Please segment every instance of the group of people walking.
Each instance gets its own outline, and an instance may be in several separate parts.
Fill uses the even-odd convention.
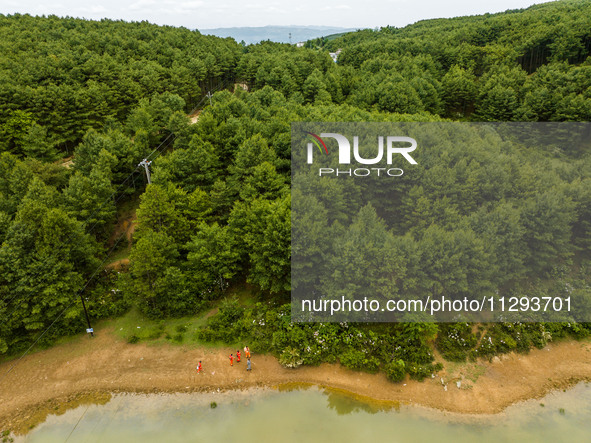
[[[245,346],[244,349],[245,356],[247,360],[247,364],[246,369],[247,371],[251,371],[251,355],[250,350],[248,346]],[[233,366],[234,360],[235,358],[237,363],[241,363],[241,354],[240,350],[236,350],[236,356],[235,356],[231,353],[229,357],[230,365],[231,366]],[[202,361],[199,361],[199,362],[196,368],[198,374],[202,371]]]

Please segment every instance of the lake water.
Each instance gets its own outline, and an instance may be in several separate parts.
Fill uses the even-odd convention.
[[[362,400],[348,394],[314,387],[283,390],[264,389],[219,393],[196,394],[136,395],[128,394],[116,395],[105,405],[82,405],[59,416],[49,416],[45,422],[17,441],[50,443],[55,442],[182,442],[312,442],[341,441],[355,442],[376,441],[401,442],[505,442],[586,442],[591,441],[591,385],[582,383],[567,391],[551,393],[543,399],[533,400],[512,406],[502,413],[488,416],[474,416],[446,413],[413,406],[399,406]],[[216,402],[217,408],[211,408],[211,402]]]

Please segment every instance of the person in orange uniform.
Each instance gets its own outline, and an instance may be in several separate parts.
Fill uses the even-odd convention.
[[[251,357],[250,350],[248,346],[245,346],[244,351],[245,349],[245,355],[247,359]]]
[[[199,362],[196,369],[197,369],[197,372],[200,373],[202,369],[202,363],[200,360]]]
[[[241,360],[241,354],[239,350],[237,350],[236,353],[236,358],[238,364]]]
[[[230,366],[233,366],[233,361],[234,359],[233,354],[230,354],[229,358],[230,362]]]

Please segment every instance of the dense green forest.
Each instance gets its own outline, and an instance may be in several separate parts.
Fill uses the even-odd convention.
[[[219,312],[201,332],[202,340],[250,340],[253,350],[275,352],[287,367],[336,360],[354,369],[385,370],[393,381],[408,373],[421,379],[435,370],[431,342],[451,360],[543,346],[551,337],[589,335],[589,324],[502,323],[474,329],[470,324],[298,324],[289,321],[291,237],[291,121],[591,121],[591,1],[560,1],[500,14],[424,21],[407,27],[359,31],[331,40],[310,41],[304,48],[269,42],[243,47],[232,40],[203,36],[197,31],[149,24],[20,15],[0,17],[0,354],[17,355],[36,341],[47,346],[60,336],[80,332],[85,326],[80,293],[94,319],[120,315],[133,306],[149,317],[189,316],[219,304]],[[391,268],[411,282],[397,291],[433,290],[440,294],[486,291],[552,294],[566,290],[590,298],[591,160],[588,149],[567,145],[548,150],[531,148],[502,153],[476,145],[468,151],[439,150],[425,162],[420,174],[401,182],[395,205],[399,213],[397,226],[384,226],[379,217],[384,208],[366,208],[350,218],[341,189],[328,185],[309,200],[310,213],[353,249],[361,231],[382,236],[400,252]],[[128,208],[137,208],[137,226],[131,246],[118,228],[118,219]],[[248,284],[259,304],[247,308],[226,297],[229,288]],[[129,266],[121,272],[103,267],[110,254],[130,248]],[[152,183],[148,185],[138,162],[151,159]],[[336,64],[327,53],[342,48]]]

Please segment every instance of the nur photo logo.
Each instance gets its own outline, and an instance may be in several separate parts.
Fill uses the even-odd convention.
[[[418,164],[410,154],[417,148],[417,141],[413,138],[405,136],[377,136],[375,156],[368,158],[364,157],[360,152],[359,136],[352,136],[352,144],[349,138],[339,133],[331,132],[317,134],[305,131],[308,135],[306,147],[307,151],[307,164],[314,164],[315,146],[322,156],[330,155],[324,138],[333,139],[337,144],[339,165],[350,165],[352,161],[352,155],[355,162],[362,165],[378,165],[384,163],[384,156],[387,166],[392,166],[396,154],[400,155],[409,163],[413,165]],[[320,176],[329,175],[338,176],[342,175],[363,177],[374,174],[378,176],[384,175],[394,177],[403,175],[404,171],[400,168],[380,167],[343,169],[339,168],[322,167],[318,170]]]

